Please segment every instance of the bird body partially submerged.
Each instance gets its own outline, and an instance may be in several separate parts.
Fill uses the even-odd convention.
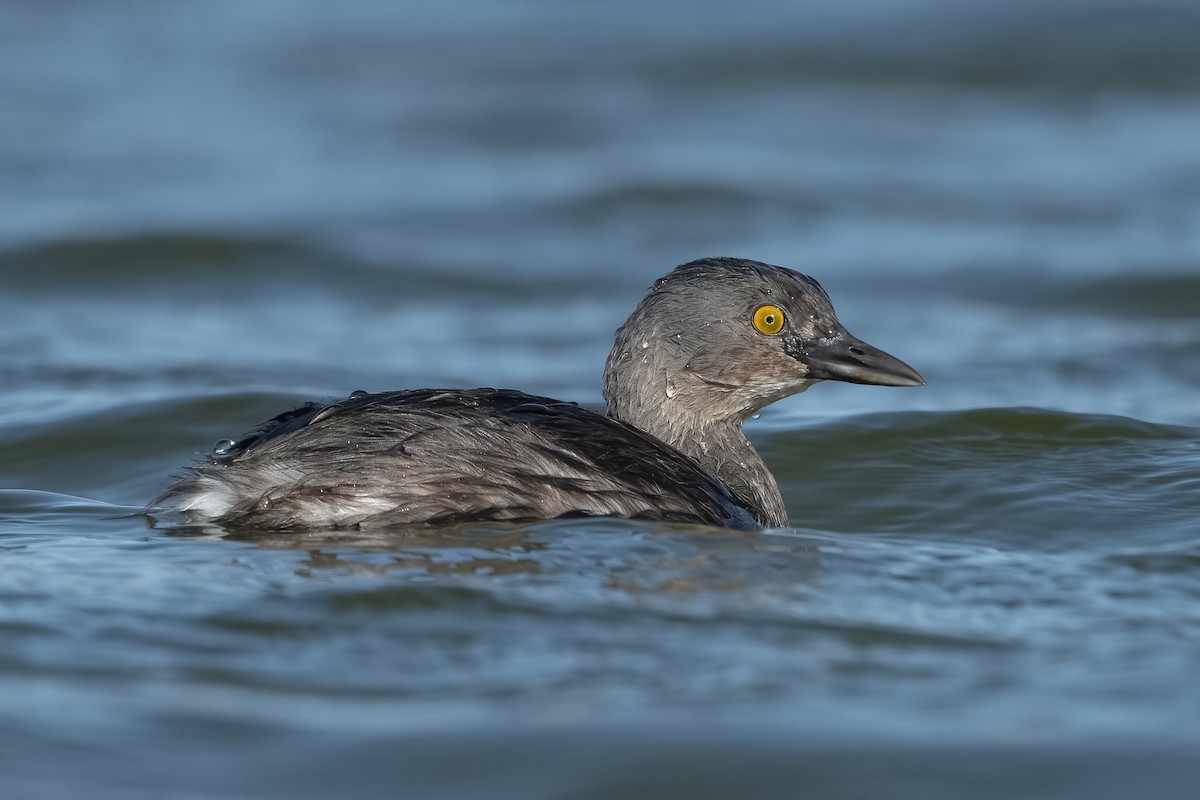
[[[786,269],[739,259],[708,259],[684,265],[657,282],[619,331],[604,370],[607,417],[572,404],[505,390],[419,390],[355,395],[331,405],[310,404],[277,417],[195,465],[149,507],[234,526],[274,530],[371,527],[402,524],[608,516],[695,523],[734,528],[786,526],[787,514],[773,476],[741,431],[741,422],[768,404],[825,379],[903,386],[922,385],[921,377],[904,363],[850,336],[840,324],[824,291],[815,280]]]
[[[751,528],[758,522],[741,501],[687,457],[634,427],[570,403],[504,390],[414,390],[362,395],[327,406],[312,404],[282,415],[197,467],[159,500],[180,511],[189,511],[233,525],[273,529],[357,527],[413,523],[450,523],[475,520],[531,520],[575,516],[610,516],[671,521],[694,521],[717,526]]]

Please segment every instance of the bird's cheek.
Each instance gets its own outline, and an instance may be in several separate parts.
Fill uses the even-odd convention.
[[[775,382],[802,381],[809,377],[809,365],[792,353],[792,349],[786,347],[771,357],[769,364],[763,365],[762,372],[770,376]]]
[[[685,367],[686,371],[698,377],[707,383],[734,387],[746,384],[746,377],[753,374],[752,351],[736,348],[719,351],[706,351],[695,354],[688,361]]]

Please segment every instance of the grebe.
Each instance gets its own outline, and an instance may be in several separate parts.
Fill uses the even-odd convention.
[[[769,404],[825,380],[892,386],[922,386],[923,378],[907,364],[849,334],[837,318],[827,294],[816,280],[784,267],[736,258],[707,258],[682,265],[657,281],[618,332],[603,373],[606,415],[560,401],[509,390],[418,390],[354,394],[330,405],[311,403],[273,418],[236,442],[226,440],[151,503],[147,512],[265,530],[360,529],[404,524],[606,516],[694,523],[745,529],[787,526],[788,518],[776,481],[742,431],[742,422]]]

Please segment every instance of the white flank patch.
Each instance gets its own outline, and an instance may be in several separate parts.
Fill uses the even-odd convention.
[[[181,497],[173,498],[169,501],[173,510],[184,512],[193,512],[211,518],[217,518],[228,512],[238,499],[228,484],[208,479],[202,479],[202,486],[198,491]]]

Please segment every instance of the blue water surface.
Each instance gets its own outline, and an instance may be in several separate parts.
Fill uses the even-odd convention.
[[[1200,513],[1200,12],[1187,0],[788,3],[474,2],[446,5],[207,0],[27,3],[0,1],[0,768],[0,794],[12,798],[419,797],[1191,797],[1200,775]],[[366,534],[254,534],[150,526],[140,509],[192,455],[304,400],[415,386],[505,386],[597,405],[611,336],[650,283],[678,262],[729,254],[792,266],[821,280],[850,331],[915,365],[929,382],[920,391],[826,384],[772,406],[747,428],[779,480],[794,527],[752,534],[599,519]]]

